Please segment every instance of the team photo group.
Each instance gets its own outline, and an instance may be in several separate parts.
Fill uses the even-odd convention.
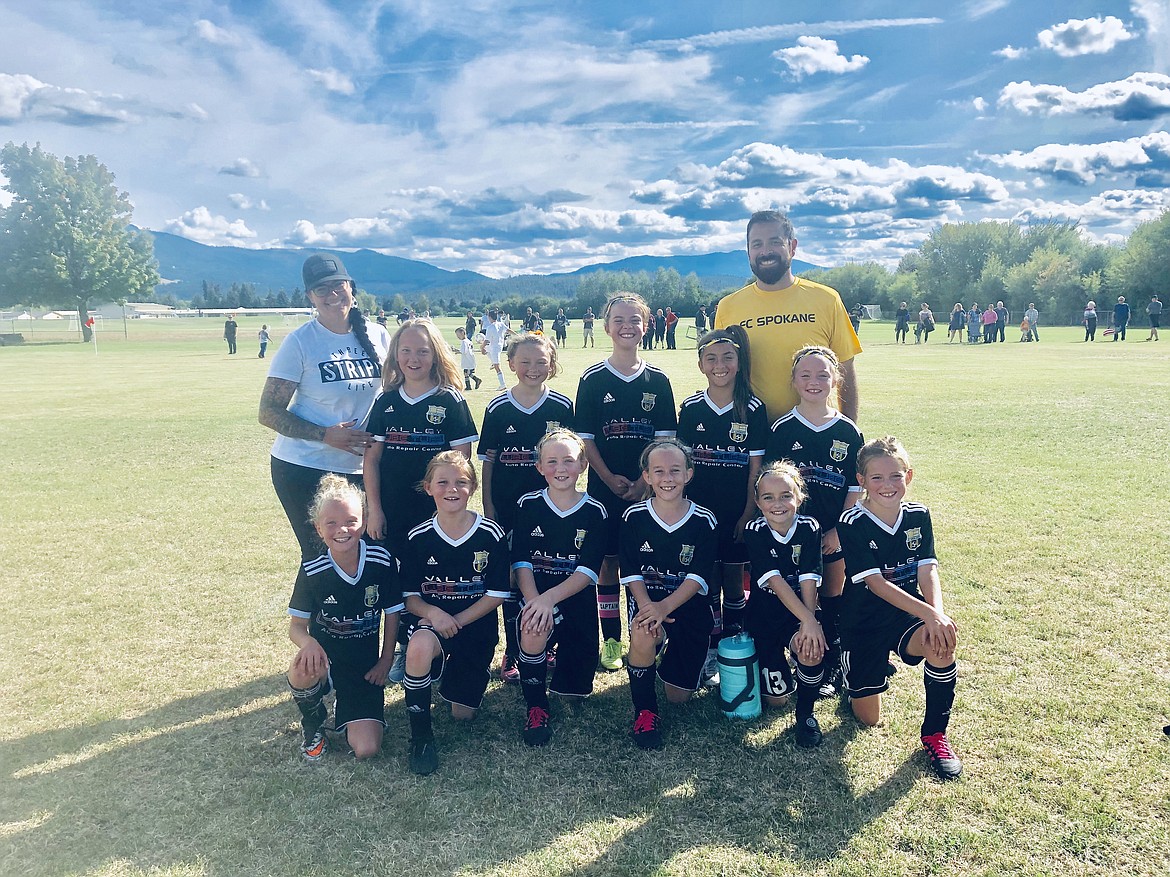
[[[754,282],[723,298],[697,343],[697,369],[707,388],[678,400],[665,372],[640,357],[653,313],[636,293],[614,293],[597,316],[613,352],[581,374],[574,400],[547,386],[560,370],[557,343],[539,332],[511,333],[490,309],[483,324],[483,347],[502,386],[477,425],[466,400],[467,365],[430,319],[407,319],[393,331],[364,317],[354,301],[358,285],[335,255],[311,255],[303,265],[303,282],[316,315],[285,338],[272,358],[260,403],[259,421],[277,434],[271,452],[271,480],[299,544],[302,559],[289,604],[289,635],[297,650],[286,675],[303,727],[302,757],[321,760],[334,733],[359,760],[381,752],[387,684],[403,685],[411,771],[429,775],[441,764],[432,723],[433,688],[458,720],[474,719],[487,689],[502,627],[505,641],[500,677],[519,686],[525,704],[516,726],[528,746],[555,745],[551,693],[563,700],[588,698],[597,672],[626,672],[631,708],[628,733],[637,748],[661,749],[667,742],[658,696],[677,704],[718,683],[720,641],[752,639],[759,696],[769,708],[795,701],[794,744],[804,748],[821,744],[817,699],[844,697],[861,726],[877,725],[895,663],[922,667],[926,699],[920,739],[936,777],[956,779],[963,768],[946,735],[956,684],[956,626],[944,607],[930,511],[907,496],[915,474],[906,448],[892,435],[865,440],[858,425],[858,336],[836,291],[791,274],[798,238],[784,213],[766,210],[750,217],[745,237]],[[471,343],[465,330],[458,339],[465,358]],[[468,507],[478,490],[483,514]]]

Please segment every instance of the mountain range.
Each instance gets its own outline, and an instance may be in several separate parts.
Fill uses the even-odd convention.
[[[300,288],[302,263],[309,253],[330,251],[277,248],[257,249],[205,245],[171,233],[150,231],[162,281],[158,290],[188,300],[201,292],[204,281],[227,289],[234,283],[255,285],[260,291]],[[423,291],[469,284],[506,287],[509,279],[494,279],[472,271],[449,271],[424,262],[384,254],[367,249],[336,252],[363,289],[380,298],[400,293],[408,298]],[[567,273],[547,277],[570,278],[598,271],[656,272],[661,268],[675,268],[683,277],[693,272],[702,280],[717,280],[730,285],[750,275],[745,251],[679,256],[635,256],[608,263],[591,264]],[[794,259],[793,271],[800,274],[818,266]]]

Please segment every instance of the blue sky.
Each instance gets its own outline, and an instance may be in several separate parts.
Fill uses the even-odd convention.
[[[740,248],[747,214],[770,206],[788,209],[796,226],[800,257],[823,266],[874,259],[891,266],[942,222],[982,220],[1075,220],[1094,240],[1115,241],[1170,207],[1170,0],[1047,4],[1021,0],[952,2],[664,2],[452,0],[193,2],[6,0],[0,8],[0,141],[37,142],[56,155],[94,153],[132,196],[137,224],[211,244],[364,248],[498,276],[559,271],[636,254],[695,254]]]

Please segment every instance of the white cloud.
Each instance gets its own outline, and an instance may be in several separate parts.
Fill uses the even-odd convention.
[[[262,211],[267,211],[270,209],[266,201],[262,199],[258,202],[251,201],[252,199],[241,193],[232,193],[227,196],[232,205],[238,209],[243,210],[255,209]]]
[[[106,95],[75,88],[65,88],[49,84],[27,74],[0,74],[0,122],[12,124],[24,121],[40,120],[81,127],[122,123],[140,120],[140,116],[131,111],[131,103],[119,95]]]
[[[1008,45],[992,53],[1008,60],[1017,60],[1027,55],[1027,50]]]
[[[1114,226],[1130,228],[1140,223],[1159,219],[1165,211],[1170,210],[1170,194],[1164,191],[1142,190],[1107,190],[1084,201],[1055,201],[1039,200],[1027,203],[1016,212],[1012,219],[1024,223],[1060,221],[1071,221],[1079,223],[1088,229],[1099,228],[1098,235]]]
[[[973,0],[965,4],[965,12],[964,16],[966,20],[977,20],[982,18],[1010,5],[1011,0]]]
[[[182,214],[179,218],[168,220],[165,225],[165,231],[205,244],[218,245],[240,245],[257,237],[256,232],[252,231],[242,220],[231,220],[219,215],[213,215],[205,206],[199,206]]]
[[[982,115],[986,110],[988,105],[986,100],[982,97],[977,97],[972,100],[972,105],[976,112]]]
[[[355,91],[355,85],[350,77],[332,68],[328,68],[321,70],[311,68],[306,71],[311,78],[319,83],[329,91],[346,95],[352,95]]]
[[[868,57],[856,54],[848,58],[840,53],[836,41],[814,36],[801,36],[797,41],[797,46],[777,50],[772,56],[786,64],[793,75],[797,79],[820,72],[827,72],[840,74],[855,71],[864,67],[869,61]]]
[[[648,41],[640,45],[645,48],[691,51],[700,48],[719,48],[729,46],[789,39],[814,31],[819,35],[837,35],[873,29],[925,26],[942,24],[944,20],[940,18],[895,18],[887,19],[837,20],[813,23],[800,22],[791,24],[765,26],[719,31],[677,39]]]
[[[1170,174],[1170,133],[1156,132],[1151,134],[1122,141],[1113,141],[1094,144],[1046,144],[1026,152],[1016,150],[1006,154],[983,156],[995,164],[1024,171],[1037,172],[1083,184],[1096,182],[1098,174],[1152,171],[1162,174]]]
[[[1170,72],[1170,4],[1163,0],[1134,0],[1131,7],[1134,15],[1145,21],[1146,42],[1154,57],[1154,69],[1160,72]]]
[[[1097,17],[1086,19],[1072,19],[1039,32],[1037,36],[1040,47],[1053,51],[1062,57],[1073,57],[1089,54],[1103,54],[1112,50],[1117,44],[1134,38],[1121,20],[1113,16],[1102,17]]]
[[[200,39],[215,46],[231,47],[238,46],[241,41],[236,35],[229,31],[219,27],[207,19],[199,19],[193,25],[194,33]]]
[[[1013,109],[1023,114],[1052,116],[1077,113],[1108,114],[1121,121],[1146,120],[1170,113],[1170,76],[1158,73],[1139,72],[1119,81],[1096,84],[1082,92],[1074,92],[1062,86],[1047,84],[1034,85],[1028,81],[1010,83],[1002,89],[998,101],[1000,107]]]
[[[249,159],[245,157],[239,157],[229,165],[223,167],[219,170],[219,174],[234,176],[253,178],[259,177],[261,174],[259,167]]]

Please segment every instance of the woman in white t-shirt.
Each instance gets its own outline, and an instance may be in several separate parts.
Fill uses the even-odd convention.
[[[382,366],[389,348],[389,335],[383,326],[367,322],[355,302],[355,284],[338,257],[326,254],[309,256],[302,269],[305,290],[316,311],[316,317],[289,334],[274,354],[260,402],[259,422],[278,433],[271,451],[271,479],[300,546],[303,561],[322,553],[317,534],[308,519],[308,509],[322,475],[332,472],[349,478],[361,486],[363,453],[373,438],[364,428],[369,410],[380,389]]]

